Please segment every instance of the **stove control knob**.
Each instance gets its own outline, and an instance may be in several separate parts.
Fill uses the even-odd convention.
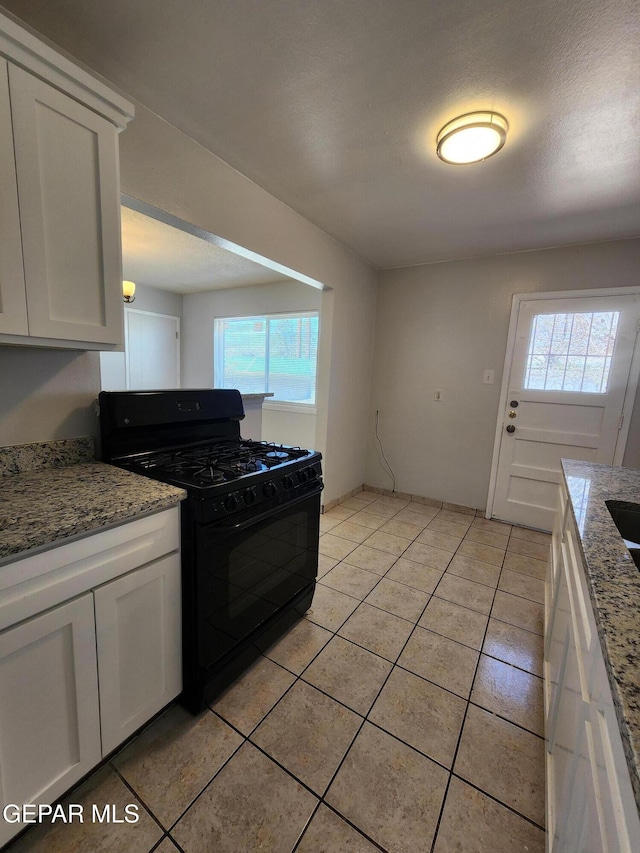
[[[308,477],[308,473],[307,469],[301,469],[297,472],[298,480],[300,483],[304,483],[307,479]]]
[[[236,495],[232,494],[225,499],[224,504],[225,509],[229,512],[234,512],[238,507],[238,501]]]
[[[315,468],[311,467],[308,470],[308,477],[311,481],[312,480],[317,478],[318,474]]]
[[[251,488],[246,490],[243,494],[243,498],[245,505],[249,506],[255,503],[256,499],[256,494],[255,489]]]
[[[285,489],[290,489],[293,487],[294,483],[292,477],[288,475],[287,475],[283,477],[282,482]]]
[[[276,494],[277,490],[275,483],[271,482],[266,482],[263,487],[263,493],[267,498],[272,497]]]

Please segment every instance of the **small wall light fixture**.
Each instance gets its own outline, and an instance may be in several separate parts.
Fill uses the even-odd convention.
[[[134,282],[124,280],[122,284],[123,286],[123,294],[124,302],[129,304],[135,301],[135,292],[136,286]]]
[[[448,122],[437,135],[437,153],[439,158],[450,164],[467,164],[481,162],[499,151],[505,143],[508,129],[508,123],[505,117],[493,111],[479,111],[462,115]]]

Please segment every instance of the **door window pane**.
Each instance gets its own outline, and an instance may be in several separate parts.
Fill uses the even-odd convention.
[[[588,393],[606,393],[610,368],[618,326],[619,312],[543,314],[534,315],[528,349],[524,387],[530,389],[568,391]]]

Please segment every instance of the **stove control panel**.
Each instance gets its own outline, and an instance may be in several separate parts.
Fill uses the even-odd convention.
[[[319,463],[313,463],[290,473],[283,474],[269,478],[252,486],[230,491],[212,500],[208,500],[201,505],[208,521],[225,518],[252,508],[258,513],[267,509],[266,505],[271,501],[285,496],[290,499],[294,499],[298,490],[302,492],[321,479],[321,469]]]

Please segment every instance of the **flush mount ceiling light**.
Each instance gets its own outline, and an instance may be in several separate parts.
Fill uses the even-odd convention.
[[[439,158],[450,164],[468,164],[483,161],[501,149],[505,142],[508,129],[508,122],[502,115],[489,111],[478,111],[459,116],[446,124],[439,132],[437,138],[437,153]]]

